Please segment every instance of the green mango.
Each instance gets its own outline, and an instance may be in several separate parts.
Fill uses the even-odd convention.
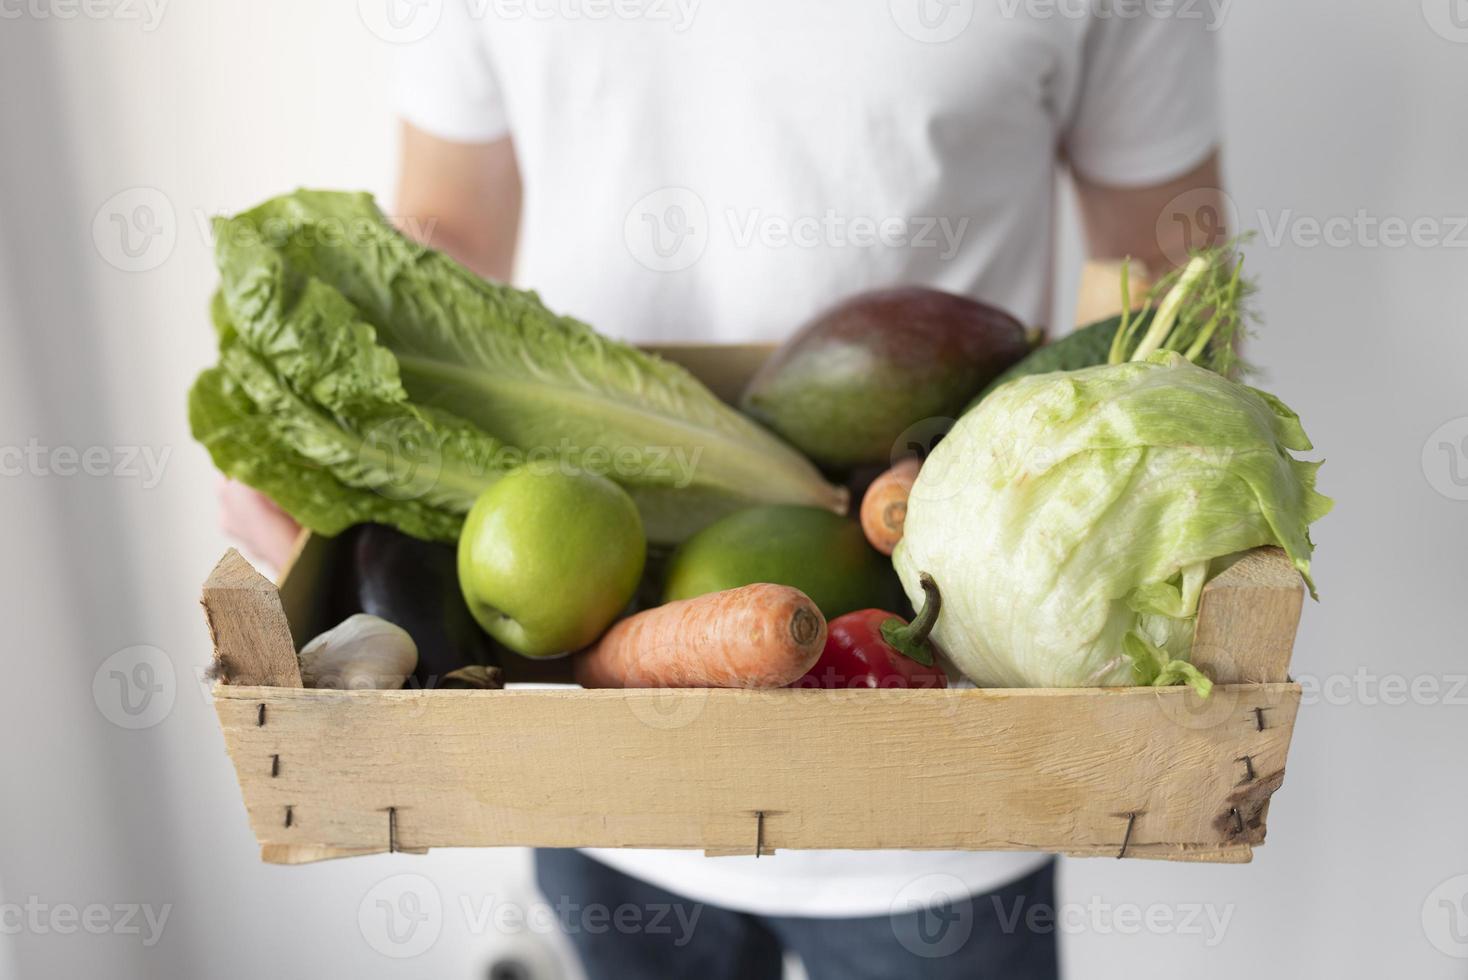
[[[890,562],[869,546],[857,522],[820,508],[791,505],[773,505],[746,509],[723,518],[691,537],[675,553],[668,568],[663,601],[681,600],[756,583],[771,583],[796,587],[806,594],[829,620],[862,608],[901,609],[903,600]]]
[[[973,299],[923,287],[905,287],[864,293],[849,299],[808,322],[763,365],[744,392],[739,406],[828,470],[838,472],[865,464],[888,465],[909,451],[905,437],[915,425],[937,419],[952,419],[984,385],[1027,354],[1031,348],[1024,327],[1006,312]]]

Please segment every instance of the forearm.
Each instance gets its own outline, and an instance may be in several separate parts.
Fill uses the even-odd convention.
[[[1132,258],[1157,277],[1184,261],[1191,251],[1220,243],[1228,236],[1218,154],[1214,153],[1194,170],[1164,183],[1144,187],[1122,188],[1092,183],[1079,173],[1074,176],[1089,258],[1100,261]]]
[[[466,144],[443,141],[405,124],[402,128],[401,158],[396,211],[400,228],[404,233],[440,249],[480,275],[506,282],[512,277],[521,206],[521,185],[512,142],[508,138],[485,144]]]

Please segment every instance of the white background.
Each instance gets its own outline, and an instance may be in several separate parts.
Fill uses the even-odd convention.
[[[471,935],[458,900],[531,900],[523,853],[486,851],[370,858],[291,869],[260,864],[211,708],[194,676],[208,658],[197,588],[226,543],[216,528],[210,465],[187,435],[183,392],[214,351],[203,309],[214,279],[201,216],[239,208],[297,184],[390,189],[394,135],[387,104],[389,50],[364,27],[356,6],[267,0],[167,5],[153,30],[141,4],[94,17],[57,0],[0,6],[0,446],[137,446],[168,455],[162,481],[30,473],[0,478],[0,655],[11,675],[0,688],[0,903],[172,905],[160,943],[125,934],[0,933],[0,977],[481,976],[492,952],[541,950],[534,936]],[[1222,939],[1159,929],[1124,936],[1103,912],[1063,941],[1071,977],[1464,976],[1433,889],[1468,870],[1468,690],[1446,698],[1468,669],[1463,632],[1467,497],[1468,445],[1450,457],[1437,427],[1468,415],[1468,231],[1451,244],[1381,245],[1356,217],[1432,221],[1445,237],[1467,213],[1468,109],[1468,13],[1448,1],[1296,0],[1229,7],[1223,20],[1228,185],[1244,227],[1269,228],[1249,251],[1266,326],[1251,354],[1270,368],[1266,383],[1299,411],[1327,463],[1321,482],[1339,509],[1317,528],[1320,605],[1307,608],[1293,665],[1297,676],[1325,685],[1300,714],[1286,783],[1270,813],[1270,842],[1249,866],[1215,867],[1095,860],[1063,864],[1063,902],[1179,909],[1205,904],[1230,917]],[[423,956],[400,962],[381,957],[358,930],[358,906],[381,879],[406,871],[431,877],[446,907],[442,938]],[[112,724],[92,699],[93,672],[114,652],[141,644],[161,649],[176,681],[174,706],[156,726],[130,731]],[[92,236],[93,219],[115,193],[155,187],[173,209],[174,249],[150,271],[126,272],[104,260]],[[1441,693],[1398,704],[1390,677],[1433,679]],[[1309,220],[1351,219],[1341,245],[1313,242]]]

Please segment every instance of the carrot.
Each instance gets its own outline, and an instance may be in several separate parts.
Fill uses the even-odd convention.
[[[800,589],[761,583],[676,601],[636,614],[613,626],[594,646],[576,656],[574,666],[576,681],[589,688],[700,687],[739,688],[780,688],[800,678],[818,660],[827,636],[826,622],[814,603]]]
[[[860,510],[860,522],[870,544],[883,555],[891,555],[903,532],[908,498],[921,465],[916,458],[908,457],[897,463],[872,482],[863,498]]]

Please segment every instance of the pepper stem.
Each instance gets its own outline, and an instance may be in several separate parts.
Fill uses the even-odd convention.
[[[904,624],[900,618],[894,616],[883,622],[880,629],[883,640],[900,653],[925,666],[931,666],[934,662],[933,650],[928,638],[937,621],[941,607],[941,595],[934,579],[927,573],[921,573],[919,581],[925,595],[924,601],[915,618],[910,624]]]

